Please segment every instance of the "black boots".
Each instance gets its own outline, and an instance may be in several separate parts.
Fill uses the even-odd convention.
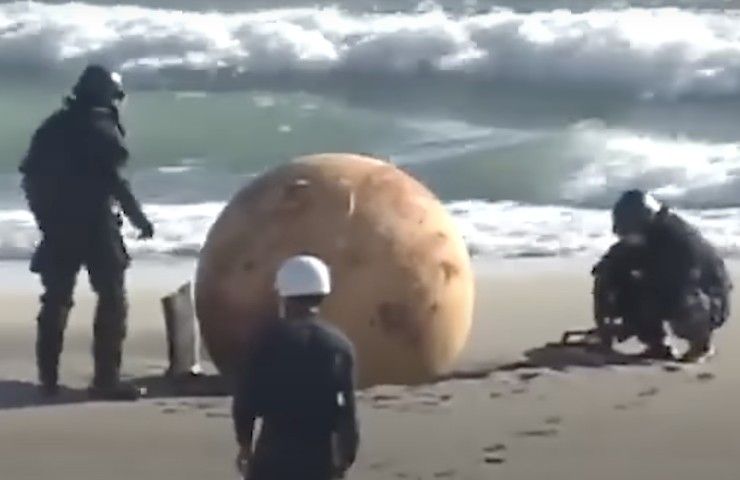
[[[99,400],[130,401],[138,399],[142,394],[136,386],[120,381],[120,372],[122,357],[122,346],[126,333],[126,323],[127,307],[123,292],[115,292],[111,295],[101,295],[95,312],[93,353],[95,364],[95,372],[92,384],[89,389],[90,398]]]
[[[114,380],[109,382],[95,382],[89,387],[88,392],[91,399],[96,400],[119,401],[134,401],[138,399],[142,396],[141,390],[134,385],[118,380]]]
[[[114,302],[104,298],[98,304],[95,315],[93,354],[95,363],[95,374],[89,393],[91,398],[99,400],[108,400],[129,401],[138,399],[141,395],[140,390],[134,386],[120,381],[120,372],[122,352],[122,345],[125,335],[126,304],[120,300]],[[70,307],[44,303],[38,317],[37,337],[35,346],[40,390],[44,396],[56,396],[59,392],[59,364]]]
[[[95,364],[95,372],[92,384],[88,390],[90,397],[95,400],[128,401],[136,400],[141,397],[141,391],[133,385],[120,380],[121,351],[122,340],[108,343],[96,339],[94,348]]]
[[[674,348],[670,345],[664,342],[653,342],[655,343],[648,344],[644,350],[639,355],[639,357],[649,360],[654,360],[671,361],[676,359],[676,354]]]
[[[35,348],[37,365],[41,391],[46,396],[54,396],[59,392],[58,382],[59,361],[63,346],[64,333],[69,313],[69,307],[43,304],[37,320],[37,335]]]
[[[703,363],[715,355],[716,351],[714,346],[711,341],[711,339],[705,338],[699,339],[689,340],[689,348],[680,359],[683,363]]]

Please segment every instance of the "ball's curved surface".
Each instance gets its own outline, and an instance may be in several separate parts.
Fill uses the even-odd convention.
[[[356,346],[360,387],[386,383],[412,384],[427,381],[449,368],[464,346],[471,327],[474,285],[467,248],[444,207],[422,184],[389,163],[368,157],[348,154],[325,154],[303,157],[269,171],[241,190],[228,204],[210,230],[200,256],[195,283],[196,309],[206,347],[221,373],[231,375],[251,341],[259,341],[260,326],[277,315],[277,298],[273,288],[275,273],[285,258],[305,252],[322,258],[331,268],[333,291],[322,306],[323,317],[343,330]]]

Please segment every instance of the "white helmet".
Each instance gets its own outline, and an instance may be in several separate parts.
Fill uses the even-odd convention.
[[[277,273],[275,283],[275,288],[281,297],[290,297],[324,295],[328,295],[331,291],[331,281],[329,267],[321,260],[313,256],[305,255],[298,255],[290,258],[284,261]]]

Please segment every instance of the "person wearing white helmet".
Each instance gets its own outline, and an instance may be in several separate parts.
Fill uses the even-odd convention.
[[[43,122],[33,135],[28,151],[19,168],[27,201],[42,234],[42,239],[31,261],[31,271],[40,275],[44,289],[37,321],[36,355],[42,392],[47,395],[58,394],[58,368],[68,316],[73,303],[73,292],[78,271],[85,266],[98,299],[94,322],[94,346],[95,374],[89,391],[95,399],[132,400],[138,397],[139,389],[120,381],[122,346],[126,332],[127,305],[125,287],[125,273],[130,261],[120,230],[121,218],[116,205],[140,231],[142,238],[152,238],[154,230],[120,171],[130,155],[124,139],[125,131],[119,120],[118,106],[125,96],[120,76],[99,65],[90,65],[84,70],[63,106]]]
[[[687,362],[702,362],[714,353],[712,339],[713,331],[723,325],[729,316],[729,296],[732,284],[723,260],[714,247],[692,226],[670,209],[645,192],[638,190],[630,190],[623,193],[613,208],[613,230],[619,239],[593,268],[596,316],[622,317],[622,330],[615,336],[620,341],[634,335],[647,346],[642,356],[659,359],[675,359],[674,350],[668,342],[664,322],[668,322],[675,334],[688,342],[689,347],[680,360]]]
[[[318,258],[306,255],[302,255],[289,258],[283,263],[276,275],[275,288],[281,298],[286,299],[292,299],[304,297],[317,297],[322,298],[331,293],[331,278],[328,266]],[[318,304],[311,307],[317,308]]]
[[[247,355],[244,369],[238,374],[233,402],[233,421],[240,450],[237,460],[238,469],[246,480],[326,480],[343,477],[355,460],[359,442],[358,423],[355,408],[355,358],[353,346],[344,334],[320,318],[320,304],[331,292],[331,277],[329,267],[321,259],[308,255],[300,255],[284,260],[277,273],[274,287],[280,299],[280,311],[264,333],[255,349]],[[254,450],[252,445],[254,425],[257,418],[262,418],[262,428]]]

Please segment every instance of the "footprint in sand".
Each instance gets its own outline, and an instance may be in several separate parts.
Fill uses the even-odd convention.
[[[504,394],[497,392],[492,392],[489,394],[489,398],[493,399],[498,398],[499,398]]]
[[[656,395],[659,393],[659,389],[655,387],[651,387],[647,389],[638,393],[638,397],[651,397]]]
[[[208,418],[231,418],[230,414],[226,412],[206,412],[205,415]]]
[[[506,462],[505,458],[497,456],[491,455],[486,455],[484,458],[484,463],[491,465],[493,465],[502,464]]]
[[[539,429],[519,432],[518,435],[528,437],[553,437],[558,435],[559,431],[553,427],[549,429]]]
[[[512,389],[511,393],[514,394],[523,394],[528,392],[529,391],[525,388],[515,388],[517,389]]]
[[[484,448],[483,451],[484,453],[489,454],[506,451],[507,449],[506,445],[501,443],[491,445]]]
[[[455,476],[456,472],[456,470],[445,470],[447,471],[443,471],[437,472],[433,474],[434,478],[450,478]]]
[[[634,401],[632,402],[624,403],[615,405],[613,409],[618,410],[625,411],[634,408],[644,406],[644,402],[642,401]]]
[[[168,407],[161,410],[161,413],[166,414],[171,414],[178,413],[178,409],[172,407]]]
[[[387,402],[400,400],[402,398],[398,395],[381,394],[377,394],[370,398],[374,402]]]
[[[710,381],[715,379],[716,377],[713,373],[707,372],[702,372],[697,375],[697,380],[704,382]]]
[[[418,404],[426,406],[440,406],[451,401],[453,397],[451,394],[431,394],[427,395],[420,396],[421,398],[418,402]]]
[[[548,425],[560,425],[562,422],[562,417],[558,416],[552,416],[545,419],[545,423]]]
[[[519,380],[524,382],[528,382],[542,375],[541,374],[540,372],[525,372],[520,374],[519,375]]]
[[[682,366],[674,364],[666,364],[661,368],[666,372],[673,373],[682,371],[683,370]]]
[[[377,409],[387,409],[391,407],[395,403],[401,400],[401,397],[398,395],[382,394],[376,394],[371,397],[371,404],[372,408]]]
[[[389,462],[376,462],[369,465],[368,468],[373,471],[380,471],[385,469],[389,466]]]

